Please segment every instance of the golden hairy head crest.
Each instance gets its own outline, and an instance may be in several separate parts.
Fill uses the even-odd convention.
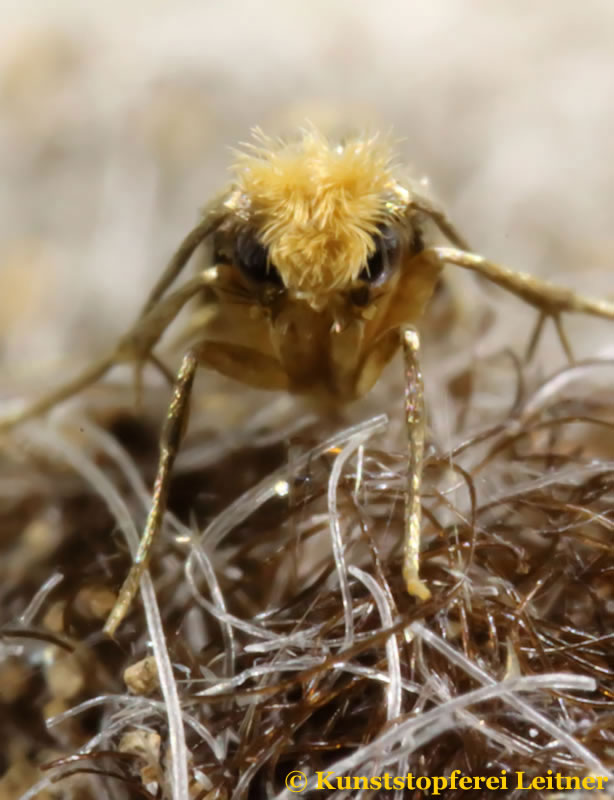
[[[400,219],[407,211],[409,192],[395,180],[392,150],[379,137],[347,139],[340,143],[332,142],[311,127],[295,140],[285,141],[268,137],[258,130],[254,131],[254,141],[239,152],[233,168],[234,179],[230,205],[246,217],[261,243],[268,248],[270,261],[278,270],[285,285],[306,292],[324,292],[339,289],[355,281],[375,247],[373,238],[379,227]]]

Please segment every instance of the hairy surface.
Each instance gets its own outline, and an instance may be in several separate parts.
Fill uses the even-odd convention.
[[[407,595],[401,575],[402,492],[407,475],[398,429],[380,415],[331,436],[322,422],[302,417],[285,426],[274,406],[234,438],[197,425],[173,482],[163,541],[158,543],[140,606],[135,604],[113,643],[99,631],[131,559],[117,532],[131,542],[151,501],[142,479],[155,469],[158,419],[120,409],[119,392],[99,416],[100,427],[74,413],[64,425],[37,422],[19,432],[14,453],[0,462],[1,598],[0,729],[9,767],[0,782],[2,800],[87,800],[106,796],[193,800],[293,796],[284,786],[287,774],[300,769],[312,789],[322,771],[328,778],[389,774],[395,776],[506,775],[511,790],[518,770],[529,780],[550,770],[564,776],[600,775],[613,779],[612,552],[612,443],[614,420],[610,391],[597,388],[612,369],[605,361],[566,369],[540,385],[504,355],[474,365],[455,382],[457,422],[449,446],[429,439],[424,498],[423,573],[433,591],[433,600],[421,605]],[[515,402],[510,410],[480,408],[481,397],[492,379]],[[389,793],[340,793],[339,797],[388,797]],[[486,800],[493,792],[483,787],[471,796]]]
[[[254,143],[238,154],[234,168],[239,208],[244,204],[256,223],[256,229],[263,244],[269,247],[271,261],[278,270],[286,286],[307,290],[331,290],[345,286],[355,280],[374,249],[373,236],[382,222],[401,216],[407,206],[408,193],[395,180],[392,150],[379,136],[350,138],[337,145],[313,128],[308,128],[297,140],[279,141],[256,130]]]

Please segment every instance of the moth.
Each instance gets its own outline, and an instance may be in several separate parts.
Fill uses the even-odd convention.
[[[335,143],[311,127],[290,140],[274,139],[256,131],[253,142],[237,153],[230,185],[209,205],[196,227],[187,235],[149,295],[134,325],[108,353],[75,379],[0,422],[0,432],[42,413],[100,378],[115,365],[128,362],[135,366],[137,388],[143,367],[149,362],[169,376],[154,349],[165,331],[189,300],[204,297],[214,313],[211,321],[200,330],[181,361],[161,434],[158,466],[149,513],[136,559],[104,628],[113,637],[132,602],[163,519],[172,468],[187,424],[190,393],[197,368],[206,367],[253,387],[309,395],[328,407],[350,403],[369,391],[397,350],[402,349],[405,367],[405,414],[409,447],[409,469],[405,502],[403,573],[408,593],[424,601],[431,593],[419,574],[421,474],[424,444],[424,406],[418,326],[446,264],[472,270],[535,307],[539,313],[529,349],[534,349],[545,320],[552,318],[569,358],[572,353],[560,321],[564,312],[581,312],[614,320],[614,302],[589,299],[526,274],[510,270],[473,252],[442,210],[425,194],[423,185],[404,178],[387,143],[378,137],[351,137]],[[213,263],[202,265],[177,288],[172,288],[196,250],[208,241]],[[450,246],[433,245],[433,228]]]

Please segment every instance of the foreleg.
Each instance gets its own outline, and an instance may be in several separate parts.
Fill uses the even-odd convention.
[[[429,600],[431,593],[425,583],[419,576],[419,561],[421,530],[421,486],[425,433],[424,390],[419,358],[420,344],[419,335],[414,327],[406,327],[402,332],[402,343],[405,367],[405,417],[409,448],[408,471],[405,502],[405,523],[403,553],[403,574],[408,592],[422,600]]]
[[[176,458],[187,424],[189,413],[189,399],[198,362],[195,352],[190,350],[184,357],[176,381],[171,401],[160,438],[160,448],[158,466],[152,496],[152,501],[145,527],[133,565],[121,589],[116,602],[104,626],[104,632],[113,637],[117,628],[127,613],[136,593],[150,556],[152,545],[161,527],[166,506],[172,467]]]
[[[121,589],[117,600],[103,629],[108,635],[113,636],[127,613],[139,587],[140,580],[147,566],[153,544],[162,526],[170,483],[172,468],[178,453],[187,426],[189,414],[189,401],[196,371],[199,366],[205,366],[249,385],[270,389],[287,388],[287,378],[280,364],[272,358],[245,347],[219,342],[204,342],[195,346],[184,356],[176,379],[172,398],[161,434],[158,466],[152,496],[152,502],[134,563]]]

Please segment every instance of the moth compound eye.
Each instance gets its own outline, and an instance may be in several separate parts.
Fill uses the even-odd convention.
[[[278,286],[283,286],[283,282],[278,271],[270,261],[268,250],[254,235],[248,232],[243,232],[237,237],[234,255],[236,264],[243,274],[252,281],[262,284],[266,283]]]
[[[391,229],[381,229],[378,235],[374,237],[375,249],[368,259],[366,265],[359,274],[359,280],[362,280],[373,285],[384,282],[396,264],[396,259],[399,247],[399,240],[397,234]]]

